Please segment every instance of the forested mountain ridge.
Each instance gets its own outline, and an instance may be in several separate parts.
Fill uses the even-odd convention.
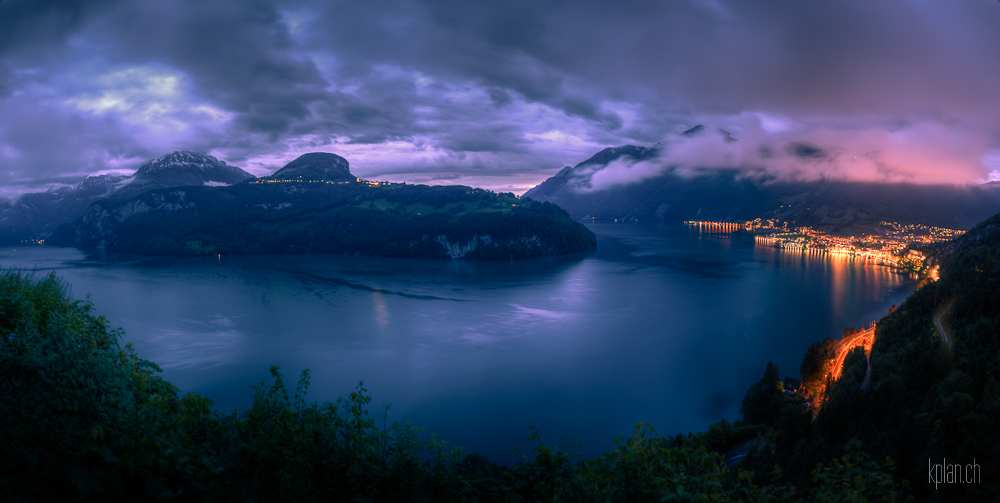
[[[59,187],[45,192],[24,194],[5,205],[0,204],[0,243],[17,243],[24,240],[33,241],[44,240],[60,225],[81,216],[93,202],[107,198],[128,198],[153,189],[179,186],[228,185],[255,178],[238,167],[229,165],[209,155],[185,151],[175,151],[145,163],[132,175],[97,175],[88,177],[75,187]]]
[[[275,254],[284,253],[345,253],[381,256],[504,260],[588,251],[597,245],[595,235],[554,205],[463,186],[437,187],[357,181],[347,168],[347,161],[336,155],[319,153],[304,155],[270,177],[226,187],[187,187],[153,190],[128,199],[112,198],[93,204],[82,217],[58,229],[50,242],[106,252],[158,255]]]
[[[70,219],[78,217],[95,201],[112,195],[130,177],[117,175],[98,175],[88,177],[75,187],[59,187],[44,192],[24,194],[12,201],[0,205],[0,243],[17,243],[23,240],[35,240],[44,239],[60,224]]]
[[[882,450],[900,461],[900,468],[916,476],[926,473],[927,462],[976,463],[981,466],[981,480],[975,484],[942,484],[938,490],[943,500],[959,498],[965,501],[992,501],[1000,491],[1000,480],[994,467],[1000,466],[1000,290],[1000,214],[979,223],[956,241],[954,251],[943,258],[938,281],[927,284],[912,295],[896,310],[879,323],[872,352],[872,392],[860,395],[846,387],[833,393],[829,409],[820,414],[832,439],[851,435],[866,435],[871,448]],[[871,428],[868,434],[859,431],[865,427]],[[852,411],[853,418],[843,417]]]
[[[580,220],[662,220],[678,222],[686,220],[743,221],[759,218],[775,218],[837,234],[859,234],[874,231],[882,221],[966,229],[1000,211],[1000,183],[964,186],[861,182],[840,180],[797,181],[764,174],[753,174],[733,169],[684,169],[668,165],[659,166],[654,174],[631,182],[595,183],[611,169],[622,171],[621,163],[654,162],[672,145],[658,144],[650,148],[631,145],[605,149],[573,167],[566,166],[556,174],[525,193],[523,197],[552,202],[567,210],[571,217]],[[694,127],[681,135],[685,137],[712,134],[707,128]],[[719,130],[725,142],[736,141],[727,132]]]

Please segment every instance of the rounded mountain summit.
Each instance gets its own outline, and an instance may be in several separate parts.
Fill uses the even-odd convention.
[[[349,171],[349,162],[342,157],[331,153],[308,153],[300,156],[265,179],[274,180],[330,181],[355,181],[358,179]]]

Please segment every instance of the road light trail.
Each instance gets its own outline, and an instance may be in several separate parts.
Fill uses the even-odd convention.
[[[859,346],[863,349],[868,359],[865,378],[862,384],[862,388],[867,387],[871,379],[871,363],[870,356],[875,337],[876,324],[872,323],[869,328],[853,334],[847,335],[833,346],[832,350],[833,356],[825,367],[829,382],[835,382],[839,380],[843,372],[843,366],[846,355]],[[807,392],[815,400],[810,407],[817,411],[821,407],[825,399],[827,385],[821,382]]]
[[[862,347],[867,355],[869,355],[875,338],[875,325],[873,324],[870,328],[849,336],[847,336],[834,346],[834,351],[835,355],[832,373],[833,380],[836,381],[840,379],[843,369],[843,363],[848,353],[856,347]]]

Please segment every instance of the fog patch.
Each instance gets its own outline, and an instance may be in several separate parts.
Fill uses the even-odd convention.
[[[668,172],[683,179],[708,175],[718,170],[735,170],[743,177],[806,181],[825,179],[873,182],[963,185],[1000,180],[1000,151],[990,148],[991,137],[981,131],[929,120],[901,124],[860,127],[847,123],[837,124],[826,118],[815,123],[785,121],[780,128],[775,128],[773,118],[763,119],[757,113],[744,113],[737,116],[707,117],[722,127],[693,127],[665,138],[665,145],[656,159],[638,162],[623,157],[604,166],[586,166],[573,169],[571,185],[578,192],[593,192],[619,185],[641,182]]]
[[[584,192],[599,191],[613,186],[639,182],[644,180],[662,175],[665,169],[662,163],[657,160],[643,161],[636,161],[630,158],[620,158],[609,163],[603,167],[596,167],[589,178],[589,183],[580,187],[577,191]]]

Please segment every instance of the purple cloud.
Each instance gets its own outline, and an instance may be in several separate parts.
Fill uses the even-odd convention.
[[[256,174],[267,174],[305,151],[329,151],[345,156],[360,176],[428,183],[462,183],[521,193],[567,164],[576,164],[605,146],[670,142],[664,163],[689,167],[734,167],[802,178],[825,177],[927,183],[971,183],[1000,177],[1000,104],[993,89],[1000,78],[1000,4],[968,0],[922,4],[904,0],[823,2],[696,0],[685,2],[514,2],[483,4],[438,1],[350,2],[239,0],[159,2],[6,0],[0,3],[0,184],[10,193],[77,181],[88,173],[135,169],[142,161],[179,148],[207,152]],[[675,134],[697,123],[726,129],[741,141],[733,143],[678,139]],[[607,184],[650,177],[653,165],[609,169]]]

